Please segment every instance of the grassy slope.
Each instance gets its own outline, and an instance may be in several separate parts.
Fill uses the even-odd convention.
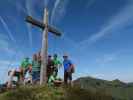
[[[10,91],[2,94],[0,96],[0,100],[112,100],[112,97],[110,96],[108,96],[100,92],[95,93],[82,89],[76,87],[70,88],[62,88],[64,87],[56,88],[44,86],[43,87],[41,86],[36,86],[34,87],[22,87],[15,90]]]

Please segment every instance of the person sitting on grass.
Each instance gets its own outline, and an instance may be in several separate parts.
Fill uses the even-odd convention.
[[[61,78],[57,78],[56,73],[57,72],[52,72],[54,73],[50,75],[48,82],[48,86],[60,86],[63,82]]]

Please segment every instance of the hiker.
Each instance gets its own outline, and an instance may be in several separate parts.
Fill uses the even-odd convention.
[[[31,63],[29,58],[28,57],[24,59],[21,64],[21,70],[23,74],[23,80],[24,78],[24,77],[28,68]]]
[[[41,67],[38,61],[38,59],[37,54],[35,54],[33,55],[32,66],[32,79],[34,84],[36,84],[40,79],[40,67]]]
[[[52,56],[50,55],[48,55],[47,66],[47,81],[48,81],[50,76],[53,72],[54,63],[52,59]]]
[[[12,88],[13,81],[12,83],[13,80],[14,70],[10,70],[8,71],[8,75],[7,88],[10,89]]]
[[[22,73],[20,69],[20,67],[17,71],[17,69],[13,69],[8,72],[8,77],[7,88],[12,88],[13,85],[17,85],[20,83],[22,75]],[[16,79],[18,80],[14,80],[14,77],[18,78]],[[15,84],[14,83],[15,81]]]
[[[20,84],[22,81],[23,77],[23,73],[20,67],[16,69],[15,70],[13,76],[16,77],[17,77],[17,82]]]
[[[60,86],[63,82],[59,77],[58,79],[55,71],[53,71],[53,72],[50,76],[48,80],[48,86]]]
[[[74,65],[71,61],[71,59],[70,61],[67,54],[66,53],[63,57],[64,61],[63,60],[64,70],[64,82],[67,86],[68,84],[68,80],[69,82],[69,84],[72,85],[72,73],[74,73]]]
[[[53,58],[54,66],[53,70],[54,70],[56,77],[58,74],[58,70],[62,65],[59,59],[58,60],[58,55],[56,54],[54,54]]]

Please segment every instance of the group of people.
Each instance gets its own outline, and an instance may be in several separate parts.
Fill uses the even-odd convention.
[[[29,58],[28,57],[23,60],[18,70],[11,70],[8,72],[8,76],[10,77],[7,83],[7,86],[10,87],[12,86],[13,77],[16,76],[19,84],[21,83],[28,84],[26,83],[34,84],[38,84],[38,83],[40,79],[41,65],[42,61],[41,57],[41,53],[40,52],[38,53],[33,55],[32,60]],[[63,62],[60,60],[57,54],[52,55],[48,55],[47,60],[47,68],[46,72],[47,80],[46,80],[48,84],[49,86],[50,84],[50,86],[55,84],[56,83],[63,83],[63,80],[59,78],[58,77],[58,73],[59,67],[60,69],[63,65],[64,67],[64,84],[68,84],[72,85],[72,74],[74,73],[75,69],[74,65],[70,59],[69,58],[67,54],[64,54],[63,57]]]

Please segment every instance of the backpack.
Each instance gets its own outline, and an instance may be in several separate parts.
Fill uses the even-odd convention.
[[[74,65],[71,65],[71,73],[75,73],[75,69]]]
[[[68,69],[69,74],[70,73],[75,73],[75,68],[73,64],[69,66],[71,67]]]

